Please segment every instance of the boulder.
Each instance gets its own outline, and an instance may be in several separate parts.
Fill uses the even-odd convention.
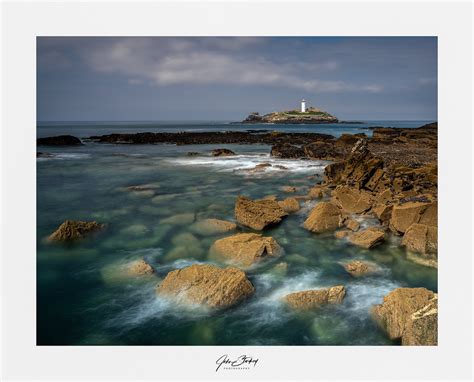
[[[328,160],[333,160],[341,157],[342,153],[336,147],[333,142],[315,141],[315,142],[308,144],[303,147],[304,152],[306,157],[311,159]]]
[[[410,251],[420,253],[424,255],[427,254],[437,254],[437,236],[438,232],[437,227],[427,225],[423,224],[413,223],[407,230],[404,235],[402,240],[402,244]]]
[[[71,146],[82,145],[82,141],[78,138],[70,135],[62,135],[58,136],[42,138],[38,138],[37,140],[37,144],[38,146],[42,145],[55,146]]]
[[[187,225],[193,223],[195,220],[195,214],[193,213],[181,213],[183,214],[178,214],[165,218],[160,221],[160,224],[181,225]]]
[[[350,234],[349,237],[349,241],[354,244],[361,247],[368,249],[372,248],[377,245],[382,243],[385,239],[385,235],[384,231],[374,227],[367,228],[368,229]]]
[[[382,304],[374,306],[372,310],[373,316],[382,328],[387,332],[390,339],[400,339],[403,345],[437,345],[437,294],[425,288],[397,288],[384,297]]]
[[[406,203],[394,206],[392,212],[390,223],[390,229],[396,233],[403,234],[413,223],[418,223],[437,226],[437,202],[411,201]]]
[[[211,151],[211,155],[215,157],[218,156],[230,156],[237,155],[231,150],[223,148],[218,148],[220,149],[215,149]]]
[[[366,185],[376,173],[378,169],[383,169],[384,163],[382,159],[369,152],[366,139],[359,139],[352,149],[350,154],[346,160],[328,165],[325,169],[325,177],[327,182],[333,184],[349,184],[360,189],[365,188]],[[377,183],[374,179],[370,184],[372,189],[377,188]],[[380,179],[380,172],[378,172],[376,176]]]
[[[310,231],[318,233],[334,230],[341,226],[341,221],[342,217],[341,210],[334,204],[330,202],[320,202],[313,208],[308,217],[305,221],[303,227]]]
[[[347,237],[351,232],[350,230],[339,230],[334,233],[335,238],[340,239]]]
[[[344,223],[347,228],[354,232],[358,231],[360,227],[360,223],[357,220],[353,219],[347,219]]]
[[[267,257],[274,257],[278,256],[282,253],[282,249],[276,241],[276,240],[271,237],[264,237],[260,234],[248,233],[241,233],[215,241],[210,250],[210,256],[215,259],[234,264],[243,267],[249,267]]]
[[[157,289],[158,295],[178,300],[180,302],[202,305],[211,308],[226,308],[234,305],[251,296],[255,291],[253,286],[246,276],[244,272],[236,268],[229,267],[224,269],[212,265],[202,264],[198,264],[169,272],[165,278],[160,284]]]
[[[263,199],[261,200],[252,200],[243,196],[238,196],[235,206],[235,216],[237,221],[241,224],[255,230],[262,230],[267,226],[276,224],[281,222],[282,219],[288,215],[288,213],[284,211],[276,201]]]
[[[346,271],[350,274],[355,277],[358,277],[377,272],[378,268],[376,264],[371,262],[365,262],[357,260],[355,260],[348,263],[344,264],[344,267]]]
[[[352,214],[353,213],[358,214],[363,213],[367,211],[371,208],[373,200],[371,195],[367,192],[346,186],[338,186],[332,192],[332,201],[337,205],[345,212]]]
[[[232,231],[236,229],[237,227],[235,223],[227,221],[216,219],[203,219],[205,220],[200,220],[195,223],[189,228],[194,232],[202,236],[209,236],[216,235]]]
[[[393,205],[379,204],[378,204],[374,207],[373,207],[372,211],[375,215],[381,222],[386,223],[390,221],[392,213]]]
[[[67,220],[61,224],[49,237],[49,241],[71,241],[84,238],[88,235],[102,230],[106,226],[95,221],[79,221]]]
[[[155,272],[151,265],[146,262],[146,261],[142,259],[131,262],[127,266],[127,270],[130,275],[137,276],[144,276],[151,275]]]
[[[319,199],[323,198],[324,194],[323,188],[319,186],[315,186],[309,190],[308,195],[307,195],[309,199]]]
[[[282,192],[289,193],[293,193],[297,191],[297,188],[293,186],[283,186],[280,188]]]
[[[290,159],[297,159],[305,157],[305,153],[303,148],[299,146],[292,145],[288,143],[279,143],[272,146],[271,151],[271,156],[279,158]]]
[[[306,310],[312,310],[326,304],[338,304],[343,301],[345,294],[345,287],[341,285],[335,286],[325,289],[301,291],[289,294],[283,298],[286,305],[295,310],[305,311]]]
[[[287,198],[282,201],[278,201],[278,204],[284,211],[288,213],[292,213],[296,212],[300,209],[300,205],[297,199],[293,198]]]

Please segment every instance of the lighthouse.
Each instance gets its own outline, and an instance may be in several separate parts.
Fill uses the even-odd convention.
[[[305,113],[306,111],[306,103],[305,99],[302,99],[301,102],[301,113]]]

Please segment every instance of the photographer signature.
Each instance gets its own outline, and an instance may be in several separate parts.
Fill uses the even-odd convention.
[[[252,364],[254,368],[259,360],[250,356],[245,355],[241,355],[235,359],[231,360],[227,354],[225,354],[218,358],[216,362],[217,365],[216,372],[222,367],[225,369],[249,369]]]

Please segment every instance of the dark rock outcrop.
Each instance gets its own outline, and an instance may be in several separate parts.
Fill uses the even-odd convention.
[[[70,135],[61,135],[59,136],[40,138],[37,139],[37,144],[38,146],[42,145],[53,146],[71,146],[82,145],[82,141],[78,138]]]

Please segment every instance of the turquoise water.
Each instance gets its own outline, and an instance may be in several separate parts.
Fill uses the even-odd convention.
[[[55,158],[37,158],[38,241],[37,272],[37,343],[41,345],[365,345],[394,345],[373,323],[368,313],[370,306],[381,302],[384,295],[398,286],[425,287],[437,292],[437,271],[408,261],[405,251],[397,246],[399,238],[393,236],[381,246],[369,251],[352,246],[343,240],[335,240],[332,234],[314,235],[300,227],[315,201],[303,203],[301,210],[264,234],[273,236],[286,251],[280,258],[267,261],[246,272],[257,290],[253,297],[235,308],[220,312],[179,308],[157,297],[154,292],[155,285],[171,270],[195,263],[210,263],[207,251],[215,240],[224,236],[199,236],[186,219],[192,213],[197,219],[212,218],[232,220],[235,200],[240,193],[256,199],[273,194],[281,198],[289,196],[280,191],[280,186],[293,185],[299,188],[298,194],[303,194],[320,178],[327,161],[277,160],[269,157],[270,146],[246,145],[219,145],[237,152],[237,157],[186,157],[188,151],[207,153],[216,145],[183,146],[165,145],[114,145],[89,143],[80,147],[40,147],[39,151],[53,153]],[[294,291],[337,285],[346,285],[347,294],[343,304],[304,314],[288,311],[281,303],[281,296]],[[44,239],[66,219],[93,220],[108,224],[107,230],[94,238],[68,245],[46,243]],[[170,126],[128,126],[63,124],[38,127],[38,136],[48,136],[67,133],[82,137],[123,131],[162,131]],[[376,275],[355,279],[346,273],[340,263],[353,259],[367,259],[377,263],[382,271]],[[138,280],[122,275],[119,266],[142,257],[156,268],[156,277]],[[197,129],[253,129],[251,125],[176,125],[171,128],[180,130]],[[284,165],[288,170],[272,168],[262,173],[250,173],[246,170],[264,162]],[[361,125],[316,127],[317,131],[340,133],[359,129]],[[126,186],[152,184],[155,188],[150,193],[127,192]],[[281,261],[289,264],[286,273],[273,268]],[[361,222],[364,226],[376,224],[371,218]],[[271,130],[290,128],[272,125]],[[425,122],[421,121],[408,127],[417,127]],[[396,126],[391,120],[386,126]]]

